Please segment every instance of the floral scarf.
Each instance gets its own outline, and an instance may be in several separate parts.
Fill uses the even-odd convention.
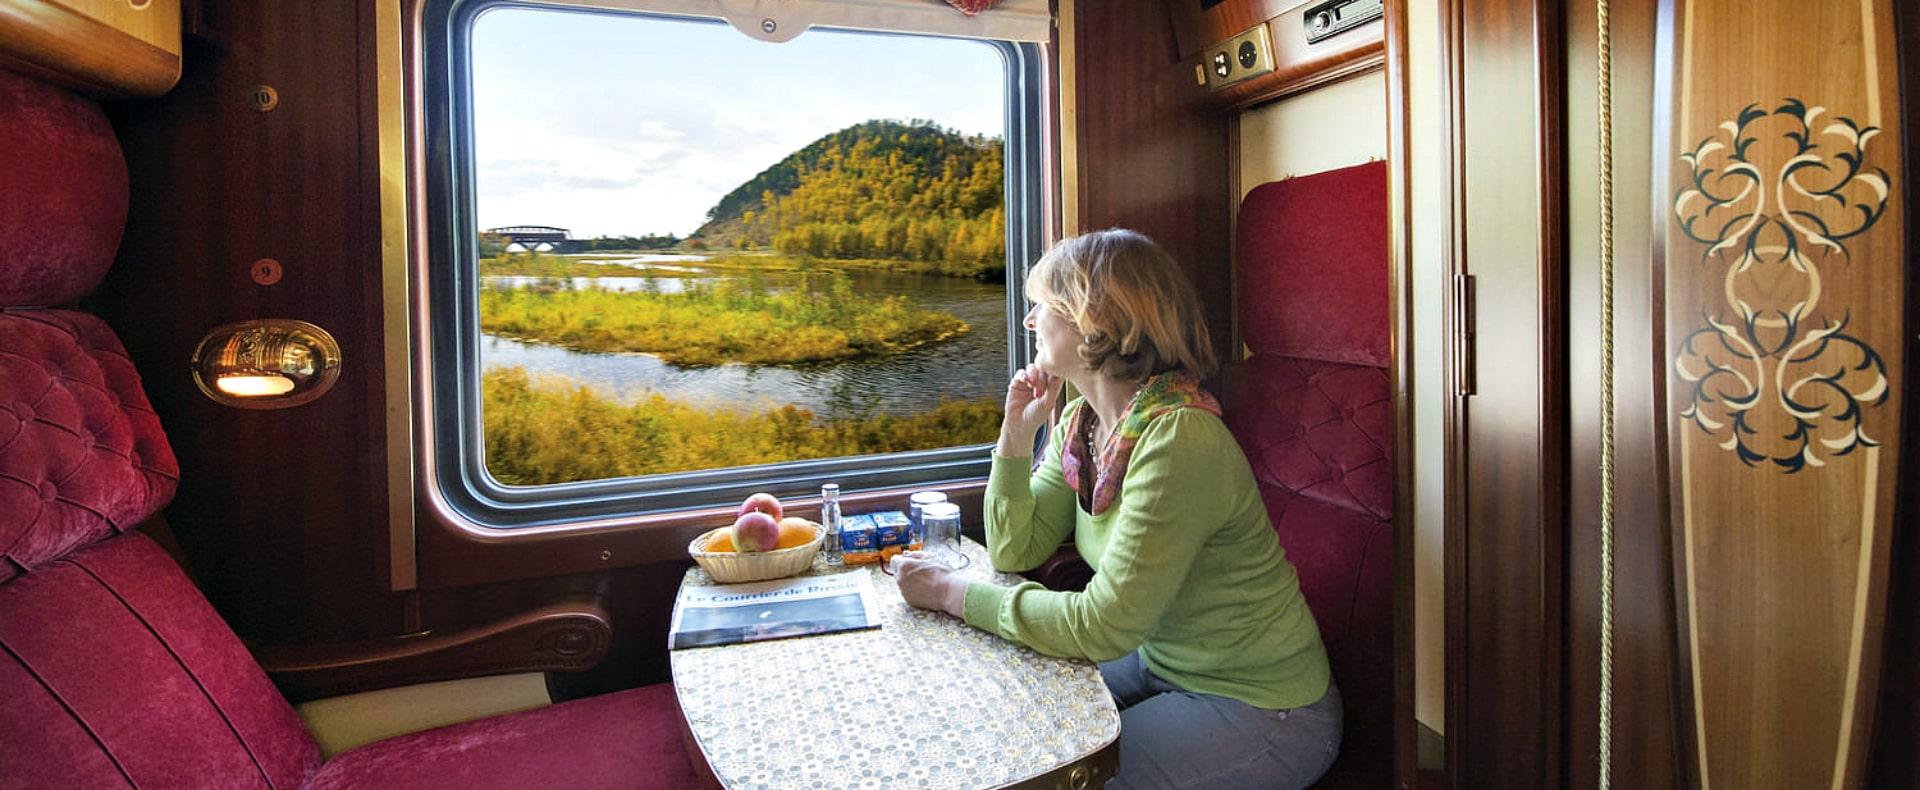
[[[1067,483],[1078,495],[1081,507],[1097,516],[1109,508],[1117,496],[1133,450],[1150,422],[1160,416],[1185,407],[1199,408],[1218,416],[1222,412],[1215,398],[1200,388],[1198,380],[1184,374],[1169,372],[1152,377],[1134,396],[1126,414],[1101,450],[1096,463],[1091,463],[1093,415],[1091,404],[1085,403],[1069,417],[1062,455],[1062,470]]]

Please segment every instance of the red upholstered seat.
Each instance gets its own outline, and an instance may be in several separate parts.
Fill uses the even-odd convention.
[[[30,787],[184,787],[195,786],[298,787],[321,762],[318,746],[242,645],[161,549],[145,536],[135,533],[107,540],[52,562],[0,586],[0,684],[8,700],[0,705],[0,736],[9,746],[0,752],[0,773]]]
[[[1248,356],[1224,371],[1224,418],[1250,460],[1269,514],[1319,626],[1346,706],[1346,730],[1340,759],[1319,786],[1388,787],[1392,780],[1393,737],[1391,389],[1387,370],[1390,344],[1386,174],[1384,162],[1368,164],[1261,185],[1250,192],[1240,207],[1236,259],[1237,311]]]
[[[587,698],[510,715],[494,717],[386,739],[338,755],[323,765],[305,786],[310,790],[344,790],[348,788],[521,788],[562,787],[691,788],[699,785],[677,722],[680,712],[671,684],[656,685]]]
[[[672,689],[662,684],[439,728],[362,746],[323,763],[317,744],[244,646],[165,551],[135,529],[171,501],[180,471],[130,360],[108,325],[88,314],[63,308],[96,286],[112,262],[128,203],[126,174],[117,143],[98,106],[61,90],[0,69],[0,787],[66,788],[423,787],[697,787]]]
[[[257,786],[522,788],[555,782],[571,788],[697,787],[680,729],[680,708],[666,683],[392,738],[322,761],[318,745],[233,633],[159,545],[132,529],[168,501],[179,471],[124,351],[99,318],[60,309],[0,310],[0,556],[0,738],[0,783],[9,786],[138,786],[148,788]]]

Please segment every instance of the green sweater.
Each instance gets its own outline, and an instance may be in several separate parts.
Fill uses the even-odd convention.
[[[1330,672],[1318,629],[1299,590],[1298,578],[1271,526],[1245,457],[1219,417],[1197,408],[1182,408],[1151,421],[1137,443],[1114,503],[1098,517],[1083,510],[1061,472],[1062,430],[1055,430],[1038,471],[1031,471],[1028,459],[994,456],[986,496],[985,526],[993,567],[1010,573],[1031,569],[1047,559],[1069,536],[1096,574],[1084,592],[1055,592],[1031,582],[1008,588],[978,581],[968,586],[964,608],[966,622],[1051,655],[1109,661],[1139,650],[1152,672],[1188,691],[1232,697],[1263,708],[1291,708],[1315,703],[1327,690]]]

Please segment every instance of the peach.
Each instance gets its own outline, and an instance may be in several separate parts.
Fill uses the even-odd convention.
[[[779,523],[774,517],[761,511],[753,510],[740,515],[732,527],[733,543],[739,552],[759,552],[771,550],[777,547],[780,535]]]

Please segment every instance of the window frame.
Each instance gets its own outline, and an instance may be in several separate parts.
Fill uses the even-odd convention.
[[[426,328],[419,371],[426,400],[422,451],[430,456],[421,485],[434,489],[434,499],[470,526],[506,530],[606,522],[610,518],[691,512],[729,505],[758,490],[784,497],[816,496],[822,483],[835,482],[847,493],[939,485],[986,478],[990,465],[990,443],[890,454],[853,456],[536,486],[499,484],[486,470],[482,418],[476,215],[471,70],[472,26],[481,15],[494,9],[518,8],[649,17],[692,23],[723,21],[637,11],[617,11],[517,0],[429,0],[422,9],[421,56],[424,74],[421,124],[426,145],[422,173],[424,299],[415,299],[416,323]],[[1004,144],[1008,376],[1028,363],[1034,351],[1021,323],[1025,268],[1044,251],[1046,219],[1054,211],[1048,196],[1047,157],[1049,98],[1046,88],[1046,49],[1031,42],[981,41],[999,53],[1007,69]]]

